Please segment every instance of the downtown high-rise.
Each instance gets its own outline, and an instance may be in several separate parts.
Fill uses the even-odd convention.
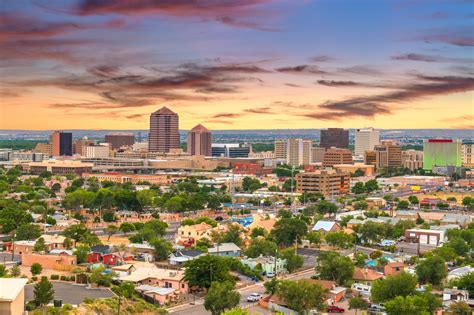
[[[72,137],[72,133],[70,132],[55,131],[50,137],[50,141],[52,148],[52,156],[72,156],[73,152]]]
[[[149,152],[154,152],[167,153],[174,149],[180,148],[179,123],[179,116],[175,113],[166,107],[163,107],[150,115],[149,145]]]
[[[211,132],[205,127],[202,124],[198,124],[188,132],[187,139],[187,152],[192,155],[197,155],[210,156],[212,155],[211,144]]]
[[[360,156],[364,156],[366,151],[373,151],[376,145],[379,145],[380,141],[380,135],[379,131],[372,128],[364,128],[362,129],[356,129],[355,134],[355,145],[354,154]]]
[[[349,131],[341,128],[329,128],[326,130],[321,130],[320,143],[320,147],[326,148],[326,149],[334,147],[335,148],[348,148],[349,144]]]

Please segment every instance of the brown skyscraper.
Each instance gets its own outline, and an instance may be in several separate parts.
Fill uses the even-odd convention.
[[[72,133],[68,132],[56,131],[50,135],[50,142],[52,146],[52,155],[55,156],[72,156],[73,151],[72,144]]]
[[[329,128],[326,130],[321,130],[321,136],[320,147],[329,148],[333,147],[338,148],[348,148],[349,142],[349,131],[341,128]]]
[[[149,147],[149,152],[161,152],[165,153],[170,152],[171,149],[176,149],[180,148],[179,123],[179,119],[178,115],[166,107],[164,107],[150,115]]]
[[[199,124],[193,128],[188,132],[187,141],[187,152],[193,155],[197,155],[210,156],[212,155],[211,146],[211,132],[201,124]]]
[[[135,143],[134,136],[133,134],[129,133],[112,133],[114,134],[109,134],[105,135],[105,142],[110,144],[112,149],[117,149],[123,146],[131,146]]]

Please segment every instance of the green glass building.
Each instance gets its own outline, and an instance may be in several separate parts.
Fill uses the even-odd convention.
[[[461,167],[462,163],[462,152],[461,154],[462,143],[460,140],[442,139],[430,139],[424,141],[423,148],[423,170],[431,170],[435,167]]]

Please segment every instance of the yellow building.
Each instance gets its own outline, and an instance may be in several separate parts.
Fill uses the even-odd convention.
[[[25,295],[24,288],[28,280],[24,278],[0,278],[0,314],[11,315],[20,315],[24,314]]]

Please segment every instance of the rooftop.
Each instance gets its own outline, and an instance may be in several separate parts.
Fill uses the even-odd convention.
[[[372,281],[383,278],[383,274],[377,272],[367,268],[361,269],[363,268],[355,268],[354,270],[353,279],[355,280]]]
[[[7,301],[7,302],[15,300],[18,295],[25,286],[28,281],[28,279],[24,278],[0,278],[0,301]]]
[[[236,245],[233,243],[223,243],[221,244],[208,249],[208,252],[211,253],[223,252],[236,251],[240,251],[240,248]]]
[[[170,109],[165,106],[160,109],[154,112],[153,114],[170,115],[176,115],[176,113],[170,110]]]

